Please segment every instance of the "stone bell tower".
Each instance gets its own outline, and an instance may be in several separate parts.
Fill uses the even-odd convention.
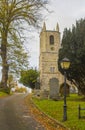
[[[60,46],[60,37],[59,26],[57,22],[56,30],[46,30],[46,25],[44,22],[43,27],[40,34],[40,55],[39,59],[40,57],[39,61],[40,77],[40,88],[41,90],[45,90],[50,91],[50,88],[49,83],[52,78],[54,78],[58,79],[59,83],[59,85],[62,81],[62,76],[58,70],[58,53]]]

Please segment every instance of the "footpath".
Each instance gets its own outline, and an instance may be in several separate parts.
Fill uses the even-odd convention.
[[[24,103],[24,99],[26,96],[26,94],[13,94],[15,95],[4,97],[5,98],[0,98],[0,130],[46,130],[40,123],[33,118],[32,113],[31,115],[29,109]]]

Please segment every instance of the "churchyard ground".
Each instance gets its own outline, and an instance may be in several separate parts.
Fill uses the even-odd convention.
[[[48,115],[57,120],[63,124],[67,127],[71,129],[69,130],[85,130],[85,119],[81,119],[83,118],[79,119],[78,116],[79,111],[78,108],[80,103],[81,107],[85,108],[85,97],[81,96],[78,96],[78,94],[72,94],[68,97],[67,98],[67,121],[63,122],[62,119],[63,121],[63,100],[57,101],[50,100],[46,100],[42,99],[42,100],[38,98],[34,98],[32,99],[35,104],[39,109]],[[85,116],[85,110],[82,110],[81,113],[82,116]]]

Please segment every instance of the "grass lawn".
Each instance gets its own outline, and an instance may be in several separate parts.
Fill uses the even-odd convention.
[[[78,107],[80,103],[81,107],[85,108],[85,99],[81,96],[76,95],[78,94],[71,94],[70,97],[67,97],[67,121],[63,122],[62,119],[63,121],[63,100],[59,101],[46,100],[42,99],[43,100],[39,99],[33,98],[33,101],[38,107],[40,109],[47,114],[53,118],[61,122],[63,123],[61,124],[63,124],[69,128],[71,128],[71,130],[85,130],[85,119],[78,119]],[[85,110],[82,110],[81,113],[81,115],[85,116]]]
[[[1,92],[0,93],[0,97],[4,97],[8,95],[7,93]]]

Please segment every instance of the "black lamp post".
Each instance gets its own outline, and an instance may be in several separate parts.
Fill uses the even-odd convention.
[[[63,106],[64,110],[64,112],[63,115],[64,113],[63,117],[63,121],[66,121],[67,119],[67,110],[66,97],[66,70],[69,69],[70,65],[70,60],[66,58],[62,59],[61,63],[61,67],[64,71],[64,108]]]

